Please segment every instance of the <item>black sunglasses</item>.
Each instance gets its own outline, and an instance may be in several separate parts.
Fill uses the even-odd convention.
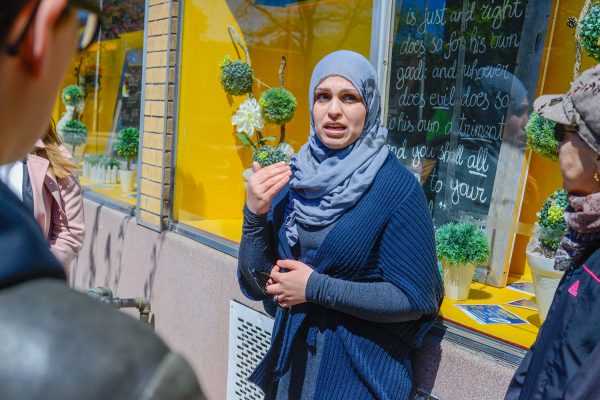
[[[272,301],[279,307],[280,307],[279,303],[274,299],[273,295],[269,294],[266,290],[266,285],[270,278],[271,278],[269,273],[265,271],[259,270],[255,270],[255,274],[251,274],[257,286],[265,296],[266,296]],[[261,278],[257,279],[256,274]]]
[[[64,18],[72,9],[76,12],[79,25],[78,34],[78,51],[82,51],[86,49],[97,40],[99,29],[100,31],[102,13],[97,4],[90,0],[69,0],[67,5],[58,20]],[[22,32],[14,42],[9,44],[5,47],[5,51],[10,55],[14,56],[18,54],[21,45],[25,38],[27,33],[36,17],[41,1],[37,0],[29,18]]]

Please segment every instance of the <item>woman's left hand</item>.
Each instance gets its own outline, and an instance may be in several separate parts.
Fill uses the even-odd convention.
[[[273,283],[268,284],[266,290],[269,294],[273,295],[275,299],[281,307],[288,307],[306,302],[305,292],[308,280],[310,276],[314,271],[311,267],[301,262],[287,259],[289,260],[279,260],[272,270],[270,275]],[[285,268],[288,272],[279,272]]]

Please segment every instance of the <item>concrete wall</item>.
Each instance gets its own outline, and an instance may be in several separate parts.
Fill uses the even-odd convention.
[[[200,382],[209,399],[226,399],[226,386],[228,343],[229,301],[233,299],[256,308],[258,304],[247,301],[239,292],[236,279],[236,259],[173,232],[157,233],[136,224],[135,218],[85,199],[86,235],[85,245],[71,269],[71,284],[78,289],[100,286],[109,286],[117,297],[145,296],[151,301],[152,319],[156,331],[171,347],[184,354],[197,372]],[[469,400],[501,399],[514,371],[514,367],[501,363],[486,355],[477,353],[447,341],[430,338],[425,349],[416,355],[415,370],[417,385],[443,399]]]

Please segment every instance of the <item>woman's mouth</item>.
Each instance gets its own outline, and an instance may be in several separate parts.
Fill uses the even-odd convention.
[[[344,134],[347,128],[345,125],[337,123],[330,123],[324,125],[324,129],[327,135],[334,138],[343,137]]]

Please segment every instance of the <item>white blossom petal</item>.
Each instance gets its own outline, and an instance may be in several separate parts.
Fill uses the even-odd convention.
[[[255,130],[261,130],[264,126],[264,122],[258,102],[253,97],[243,102],[231,119],[232,125],[236,126],[236,132],[245,133],[252,138]]]

